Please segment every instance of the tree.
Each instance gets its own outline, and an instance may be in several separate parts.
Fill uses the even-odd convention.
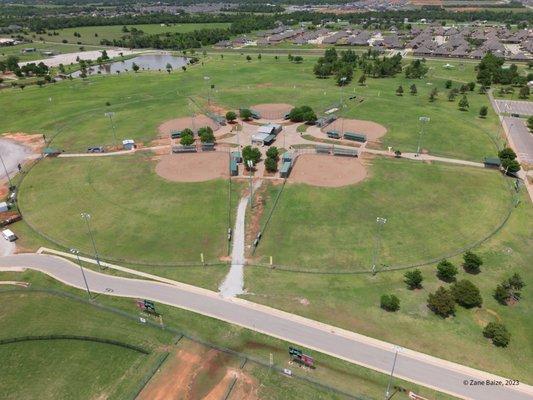
[[[215,139],[212,128],[208,126],[204,127],[203,127],[198,130],[198,134],[202,143],[214,143]]]
[[[456,96],[456,92],[454,90],[450,90],[448,94],[448,101],[452,102],[454,101]]]
[[[277,170],[277,162],[275,159],[271,158],[267,158],[265,161],[265,167],[268,172],[276,172]]]
[[[410,87],[410,91],[411,95],[416,95],[417,93],[417,88],[415,84],[412,84]]]
[[[249,120],[252,118],[252,114],[251,110],[247,109],[240,109],[239,111],[239,115],[242,120]]]
[[[261,60],[262,56],[260,52],[257,57],[258,60]]]
[[[430,293],[428,297],[427,302],[428,308],[436,314],[444,318],[454,314],[455,312],[455,301],[452,294],[450,290],[448,290],[441,286],[434,293]]]
[[[467,85],[469,91],[474,91],[475,87],[476,87],[476,83],[474,82],[469,82]]]
[[[343,64],[340,68],[339,66],[336,76],[336,81],[338,86],[343,86],[348,84],[352,81],[353,77],[353,68],[351,64]]]
[[[293,122],[304,122],[313,123],[316,121],[317,117],[315,113],[310,106],[301,106],[300,107],[296,107],[292,109],[289,113],[288,118]]]
[[[294,56],[292,61],[297,64],[298,64],[302,63],[304,59],[303,58],[302,56]]]
[[[229,122],[234,122],[237,118],[237,114],[233,111],[228,111],[225,116],[226,120]]]
[[[246,58],[246,59],[249,63],[252,59],[250,55],[247,55]]]
[[[182,132],[180,140],[180,144],[184,146],[189,146],[193,144],[194,142],[194,138],[191,131],[191,134],[185,133],[187,134],[183,134],[183,132]]]
[[[276,146],[272,146],[267,150],[266,155],[269,158],[271,158],[277,161],[279,158],[279,150]]]
[[[396,95],[399,96],[403,96],[404,89],[403,88],[401,84],[396,90]]]
[[[527,125],[530,131],[533,131],[533,116],[530,116],[527,121]]]
[[[446,282],[451,282],[455,280],[455,277],[458,272],[457,268],[450,262],[446,260],[443,260],[438,263],[437,268],[437,277],[443,281]]]
[[[511,173],[513,174],[517,172],[521,169],[520,163],[516,160],[503,159],[502,161],[501,159],[502,166],[506,172],[507,173]]]
[[[501,160],[507,159],[512,160],[516,159],[517,156],[513,149],[506,147],[498,152],[498,156],[500,159]]]
[[[507,305],[509,300],[511,296],[509,288],[507,284],[505,283],[497,285],[494,291],[493,296],[497,302],[503,305]]]
[[[425,76],[429,69],[425,64],[425,60],[415,59],[405,68],[405,74],[406,78],[413,78],[417,79],[421,78]]]
[[[132,68],[135,73],[137,73],[139,69],[139,67],[134,61],[132,64]]]
[[[499,347],[505,347],[509,344],[511,335],[503,324],[496,322],[489,322],[483,330],[483,334],[486,338],[490,338],[493,344]]]
[[[528,99],[530,94],[530,91],[529,86],[525,85],[520,88],[518,97],[521,99]]]
[[[521,297],[521,291],[525,284],[523,280],[519,274],[515,273],[514,275],[497,286],[494,292],[494,297],[499,303],[503,305],[507,305],[510,300],[519,301]]]
[[[465,271],[472,274],[476,274],[480,272],[480,267],[483,263],[483,260],[476,254],[469,251],[467,251],[463,256],[463,267]]]
[[[485,118],[487,116],[488,112],[488,108],[487,106],[483,106],[480,108],[479,115],[481,118]]]
[[[399,310],[400,306],[400,301],[398,297],[392,294],[389,295],[385,294],[381,296],[380,301],[380,307],[383,309],[387,311],[394,312]]]
[[[166,66],[166,70],[169,75],[170,73],[171,72],[173,68],[171,64],[169,63],[167,63]]]
[[[456,302],[466,308],[480,307],[482,304],[482,300],[479,289],[469,280],[461,280],[451,285],[451,291]]]
[[[415,270],[407,271],[404,275],[404,281],[409,289],[413,290],[414,289],[419,289],[422,287],[422,283],[423,279],[421,271],[418,269],[413,269]]]
[[[447,80],[445,83],[445,87],[446,89],[450,89],[452,86],[452,82],[451,80]]]
[[[430,102],[434,102],[436,99],[438,92],[436,88],[433,88],[431,92],[430,93],[429,100]]]
[[[358,82],[360,86],[364,86],[366,81],[366,75],[364,74],[362,74],[359,79]]]
[[[467,99],[466,95],[463,95],[463,96],[459,102],[458,104],[461,111],[466,111],[469,107],[468,99]]]
[[[242,156],[244,161],[245,166],[248,168],[248,161],[252,161],[253,165],[255,165],[260,161],[261,157],[261,153],[259,149],[258,148],[248,145],[243,148],[242,152]]]

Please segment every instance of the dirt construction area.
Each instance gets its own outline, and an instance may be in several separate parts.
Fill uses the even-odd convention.
[[[202,114],[198,115],[185,117],[169,120],[161,124],[158,128],[160,134],[165,135],[169,135],[173,131],[180,131],[188,128],[196,132],[200,128],[208,126],[212,128],[214,132],[220,127],[217,123],[210,118],[205,115]]]
[[[249,108],[260,113],[263,120],[264,119],[269,119],[276,120],[283,119],[286,114],[290,112],[293,107],[292,105],[284,103],[267,103],[261,104],[254,105]]]
[[[228,153],[224,152],[211,151],[209,152],[188,153],[180,154],[168,154],[161,157],[155,169],[156,173],[165,179],[175,182],[200,182],[207,181],[219,178],[225,178],[229,177],[229,158]]]
[[[368,141],[375,141],[386,134],[387,130],[384,126],[372,121],[339,118],[335,121],[322,129],[322,132],[325,132],[335,130],[342,134],[348,132],[354,133],[358,133],[366,135]]]
[[[298,157],[288,180],[290,183],[303,183],[315,186],[326,187],[339,187],[356,184],[366,178],[367,174],[367,170],[358,158],[352,157],[335,156],[329,155],[305,154]]]
[[[259,399],[257,393],[259,384],[255,379],[239,368],[239,360],[233,357],[188,341],[184,344],[180,344],[180,349],[171,352],[164,364],[138,396],[136,400],[172,400],[176,399],[191,400],[203,399],[208,400],[216,400],[225,399],[229,392],[228,400],[239,400],[244,399],[255,400]],[[229,391],[235,379],[234,387]]]

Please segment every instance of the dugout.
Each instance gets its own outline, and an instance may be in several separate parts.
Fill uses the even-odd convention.
[[[346,140],[361,142],[363,143],[367,141],[367,139],[366,135],[362,134],[354,133],[350,132],[346,132],[345,134],[344,132],[343,138]]]

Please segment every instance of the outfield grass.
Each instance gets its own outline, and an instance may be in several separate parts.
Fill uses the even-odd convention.
[[[285,57],[276,61],[272,55],[246,62],[245,55],[226,54],[223,58],[213,55],[203,60],[205,64],[189,68],[187,72],[175,71],[171,74],[154,72],[128,73],[117,76],[95,76],[88,79],[63,82],[41,88],[33,87],[3,90],[0,94],[0,104],[6,111],[6,116],[0,123],[0,131],[16,131],[51,134],[60,131],[54,144],[69,151],[84,150],[86,146],[112,144],[112,134],[109,120],[103,115],[108,111],[116,112],[115,122],[119,139],[130,138],[147,143],[156,136],[158,125],[171,118],[188,115],[199,110],[188,107],[187,96],[207,97],[210,83],[216,86],[210,95],[217,104],[228,109],[235,109],[259,103],[282,102],[298,105],[309,104],[320,113],[339,102],[341,92],[332,79],[319,80],[313,77],[312,70],[315,58],[308,56],[302,65],[290,63]],[[444,80],[458,72],[441,69],[437,77],[418,80],[408,80],[400,76],[388,79],[368,79],[365,88],[353,83],[344,89],[345,96],[354,93],[364,97],[365,101],[358,105],[350,100],[342,116],[373,120],[384,125],[389,131],[382,141],[382,147],[392,146],[405,152],[417,150],[419,127],[418,117],[422,115],[430,116],[431,122],[425,127],[422,147],[432,153],[479,161],[482,157],[495,154],[495,147],[489,136],[496,136],[500,133],[496,116],[490,114],[487,119],[478,119],[477,114],[481,105],[489,105],[487,96],[469,93],[470,111],[460,112],[456,104],[445,100]],[[419,95],[395,96],[396,87],[401,83],[407,92],[411,83],[417,83]],[[436,103],[429,103],[428,96],[432,87],[438,87],[441,92]],[[473,80],[469,71],[465,71],[464,81]],[[208,86],[204,76],[210,77]]]
[[[123,36],[129,34],[122,31],[123,25],[108,25],[106,26],[92,26],[69,28],[52,30],[45,34],[36,34],[28,35],[28,38],[36,40],[43,40],[49,42],[60,42],[67,40],[72,43],[82,42],[82,44],[99,45],[102,39],[112,40],[119,39]],[[184,23],[180,24],[173,24],[169,25],[153,24],[126,25],[129,30],[133,28],[144,31],[146,35],[154,34],[175,33],[185,33],[202,29],[220,29],[229,27],[230,23]],[[75,32],[79,33],[81,37],[74,36]],[[57,31],[58,35],[52,33]]]
[[[161,304],[156,304],[157,311],[162,314],[165,325],[193,337],[252,356],[267,364],[272,353],[275,366],[292,369],[295,374],[306,377],[355,395],[382,398],[388,381],[388,376],[309,350],[305,351],[316,359],[317,369],[306,371],[288,363],[289,359],[287,352],[289,343],[207,317]],[[246,370],[252,373],[260,382],[260,393],[267,399],[297,399],[299,393],[307,393],[324,398],[336,399],[341,397],[331,395],[299,380],[268,372],[266,368],[248,361]],[[115,329],[118,325],[127,333],[118,339],[149,347],[156,346],[159,341],[162,347],[167,344],[168,333],[154,328],[142,327],[135,322],[115,317],[105,328]],[[81,296],[85,296],[82,291],[65,286],[33,270],[20,273],[0,273],[0,280],[18,280],[30,282],[34,288],[52,288]],[[101,295],[95,300],[99,304],[107,305],[134,315],[138,313],[134,300]],[[452,397],[395,378],[392,385],[399,385],[432,400],[446,400]],[[99,311],[87,312],[76,307],[76,303],[64,302],[63,298],[58,298],[62,308],[68,308],[73,313],[84,316],[75,320],[87,326],[95,313],[97,318],[105,318],[107,313]],[[28,296],[23,298],[29,301],[18,301],[29,312],[33,309],[36,313],[31,320],[40,327],[38,331],[43,331],[50,319],[40,318],[49,314],[40,313],[41,308],[32,306],[42,303]],[[58,313],[56,323],[53,318],[52,323],[59,327],[63,327],[72,319],[64,318]],[[102,320],[88,331],[93,335],[102,334]],[[110,398],[126,398],[127,388],[121,388],[121,396]],[[407,400],[407,396],[399,393],[395,398]],[[139,377],[130,377],[138,384]],[[138,328],[126,330],[131,324]],[[141,333],[143,341],[135,340]],[[12,322],[13,327],[20,326],[18,322]],[[157,323],[158,319],[145,317]],[[79,332],[71,329],[67,333]],[[116,338],[113,333],[107,337]],[[64,363],[63,368],[69,367]],[[0,297],[5,295],[0,292]],[[30,330],[31,335],[35,330]]]
[[[227,255],[227,243],[228,211],[234,216],[240,185],[233,185],[233,199],[230,211],[228,208],[228,180],[218,180],[200,183],[178,183],[166,181],[154,172],[156,162],[151,159],[151,155],[146,153],[131,156],[91,159],[46,159],[35,167],[22,184],[19,204],[27,223],[46,234],[66,248],[75,247],[87,254],[93,254],[90,239],[80,213],[88,212],[92,215],[91,223],[98,250],[102,257],[135,262],[151,262],[170,263],[184,261],[201,263],[200,252],[208,262],[218,261],[219,257]]]
[[[457,306],[457,316],[443,320],[430,312],[426,306],[427,295],[441,285],[449,286],[435,277],[435,264],[421,268],[424,277],[423,290],[409,291],[403,282],[403,271],[358,275],[322,275],[286,272],[258,267],[247,267],[245,271],[245,286],[248,292],[247,299],[325,322],[439,357],[505,376],[532,384],[533,369],[530,362],[533,357],[533,344],[531,340],[532,324],[532,297],[533,273],[530,267],[533,256],[533,239],[531,235],[533,212],[528,196],[522,193],[520,204],[513,212],[509,221],[497,235],[475,250],[485,260],[480,275],[468,275],[460,268],[461,256],[450,259],[458,266],[460,271],[458,279],[469,279],[480,288],[483,299],[483,308],[467,310]],[[492,294],[496,285],[516,272],[520,274],[528,286],[523,290],[522,300],[514,306],[502,306],[493,299]],[[513,335],[508,348],[498,348],[482,337],[482,329],[489,321],[502,321]],[[379,308],[380,295],[392,292],[400,298],[401,307],[398,313],[387,313]],[[444,237],[436,233],[434,240],[448,241],[449,237]],[[321,242],[313,242],[306,250],[319,246]],[[283,227],[287,230],[291,224],[285,223]]]
[[[330,271],[369,271],[373,262],[377,233],[376,217],[387,218],[387,222],[380,232],[381,242],[379,246],[378,269],[408,265],[441,257],[481,239],[499,225],[510,208],[511,195],[504,180],[496,171],[440,164],[426,164],[403,160],[376,158],[371,161],[370,178],[357,185],[333,189],[319,188],[301,184],[290,184],[286,185],[256,253],[255,258],[265,263],[272,255],[275,264],[325,272]],[[269,188],[265,208],[264,221],[280,188],[276,185]]]

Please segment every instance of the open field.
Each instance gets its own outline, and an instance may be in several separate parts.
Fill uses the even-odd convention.
[[[60,43],[64,40],[68,40],[68,42],[73,43],[81,42],[81,44],[95,45],[99,45],[102,39],[106,39],[112,41],[115,39],[119,39],[126,34],[122,31],[123,25],[108,25],[106,26],[87,26],[81,27],[60,29],[53,31],[48,31],[53,35],[43,34],[34,34],[26,36],[30,39],[37,40],[43,40],[47,42],[56,42]],[[147,35],[153,34],[176,33],[183,33],[190,32],[195,30],[225,28],[229,27],[230,23],[185,23],[181,24],[174,24],[170,25],[152,24],[127,25],[128,30],[134,28],[141,30]],[[74,36],[75,32],[79,33],[81,37]],[[57,31],[58,35],[52,33]]]
[[[8,56],[13,55],[19,58],[20,62],[26,61],[39,60],[47,57],[41,53],[45,51],[52,51],[57,54],[76,52],[80,52],[80,45],[74,44],[51,43],[32,42],[34,43],[26,43],[13,46],[0,47],[0,60],[6,59]],[[34,48],[38,50],[34,52],[22,53],[22,50],[26,48]],[[106,47],[100,46],[93,47],[85,47],[85,50],[103,49]]]
[[[84,150],[86,146],[112,144],[111,126],[103,114],[108,111],[116,112],[115,121],[118,139],[130,138],[147,143],[158,134],[157,127],[163,122],[199,111],[188,105],[187,96],[207,97],[210,84],[215,85],[210,95],[215,104],[225,109],[235,109],[263,103],[288,103],[296,105],[308,104],[321,113],[339,102],[341,92],[332,79],[318,80],[312,74],[314,59],[308,56],[302,65],[292,64],[284,58],[276,61],[272,55],[246,62],[244,56],[226,54],[223,59],[214,55],[205,59],[205,64],[190,68],[186,72],[176,71],[170,74],[153,72],[129,73],[118,76],[97,76],[86,79],[59,83],[42,88],[11,89],[0,91],[0,105],[8,112],[0,125],[0,131],[16,131],[51,134],[60,131],[53,144],[69,151]],[[343,117],[376,121],[386,127],[388,132],[382,139],[382,146],[392,146],[405,152],[416,150],[420,126],[417,118],[422,115],[431,116],[431,121],[424,129],[422,147],[431,153],[478,161],[483,157],[496,153],[490,136],[499,136],[498,119],[492,114],[486,119],[476,118],[480,105],[488,105],[488,98],[477,93],[469,94],[470,111],[462,112],[457,109],[457,104],[445,100],[444,81],[449,76],[460,78],[458,71],[443,70],[441,62],[438,77],[419,80],[408,80],[400,76],[389,79],[368,79],[365,87],[353,83],[344,89],[344,96],[355,94],[365,97],[361,104],[347,99],[348,108],[342,113]],[[394,94],[399,83],[407,89],[412,82],[418,85],[418,96],[405,95],[400,98]],[[433,87],[438,87],[441,93],[435,103],[428,103],[428,94]],[[465,72],[464,81],[473,79]],[[210,76],[209,85],[205,83],[205,76]]]
[[[356,185],[333,189],[323,189],[305,185],[290,184],[286,186],[255,255],[257,259],[266,262],[271,255],[274,259],[274,263],[325,272],[330,271],[370,271],[376,244],[376,217],[387,218],[387,222],[380,232],[381,242],[379,249],[378,269],[408,265],[440,257],[482,239],[500,224],[510,208],[510,194],[502,177],[495,171],[437,164],[424,164],[401,160],[376,158],[369,161],[368,178]],[[266,197],[265,209],[270,210],[275,197],[280,190],[279,186],[272,186]]]
[[[204,254],[206,260],[212,262],[227,254],[226,232],[228,225],[228,211],[233,215],[237,200],[228,205],[228,180],[220,180],[198,183],[182,183],[172,182],[158,176],[154,171],[156,163],[150,154],[90,159],[54,159],[46,160],[35,167],[22,185],[19,203],[27,222],[66,247],[76,247],[88,254],[93,254],[90,239],[79,213],[88,212],[92,215],[91,224],[99,253],[105,258],[150,262],[168,263],[188,261],[200,263],[200,253]],[[239,186],[233,185],[233,199],[237,198]]]
[[[275,367],[291,368],[295,374],[358,396],[377,398],[383,395],[389,377],[312,351],[306,352],[315,357],[318,367],[314,370],[304,370],[288,363],[287,347],[291,344],[244,329],[186,311],[162,305],[156,304],[157,311],[162,314],[165,325],[171,329],[247,355],[261,361],[264,365],[268,365],[269,355],[273,355]],[[136,322],[76,301],[66,301],[61,296],[57,301],[64,307],[78,313],[77,320],[92,327],[89,333],[96,335],[110,327],[102,328],[101,318],[112,318],[108,325],[122,329],[134,326],[118,339],[151,348],[153,347],[173,353],[174,349],[192,352],[192,363],[181,364],[178,371],[187,376],[186,367],[199,372],[192,381],[192,387],[201,393],[207,393],[216,383],[224,368],[240,365],[242,358],[217,352],[184,339],[175,347],[170,344],[172,332],[140,325]],[[345,399],[345,398],[295,378],[289,378],[252,361],[248,361],[243,371],[250,379],[258,381],[260,399],[299,399],[302,393],[310,395],[305,398]],[[80,296],[85,295],[81,291],[64,286],[41,274],[31,271],[20,273],[0,273],[0,280],[18,280],[31,282],[33,288],[51,288]],[[35,310],[35,315],[28,314],[39,327],[39,331],[44,331],[50,319],[39,318],[50,314],[38,313],[44,307],[34,293],[23,294],[20,290],[13,294],[27,311]],[[112,307],[135,317],[139,313],[133,300],[100,295],[93,303]],[[394,378],[393,385],[399,385],[432,400],[447,400],[451,397]],[[64,318],[58,312],[51,321],[58,329],[70,324],[71,319]],[[198,359],[205,351],[219,360],[213,368]],[[117,395],[109,398],[128,398],[131,387],[120,387]],[[168,374],[167,366],[172,367],[170,355],[160,370],[160,374]],[[47,304],[53,305],[55,296],[46,295]],[[146,370],[137,377],[130,380],[138,384]],[[80,313],[78,304],[90,310]],[[395,398],[407,400],[407,395],[399,394]],[[39,378],[43,370],[38,369],[35,376]],[[157,318],[145,317],[154,322],[158,322]],[[0,297],[12,295],[0,292]],[[94,326],[94,314],[99,323]],[[64,363],[62,369],[68,368],[69,363]],[[22,329],[16,322],[12,326]],[[24,377],[18,374],[19,382]],[[153,383],[159,377],[156,373]],[[111,334],[107,337],[117,338]],[[72,329],[66,333],[73,333]],[[139,334],[142,339],[138,341]]]

